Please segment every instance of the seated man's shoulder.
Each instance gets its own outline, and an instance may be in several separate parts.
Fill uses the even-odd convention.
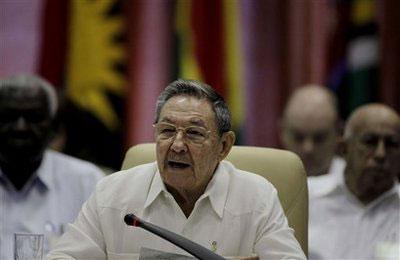
[[[74,157],[52,150],[47,150],[46,152],[45,159],[49,161],[52,165],[54,171],[61,171],[67,173],[71,178],[75,177],[82,178],[96,178],[98,179],[104,176],[104,172],[98,167],[94,164],[90,162]]]
[[[341,183],[343,179],[343,175],[345,168],[346,164],[344,160],[339,157],[335,157],[332,162],[330,169],[330,171],[326,174],[318,176],[311,176],[307,177],[307,181],[310,202],[312,200],[317,200],[323,198],[337,187],[339,183]]]
[[[251,172],[241,170],[236,168],[230,163],[229,163],[227,168],[230,174],[230,188],[229,186],[230,194],[230,198],[228,202],[237,210],[242,211],[248,211],[260,210],[266,207],[277,195],[276,189],[268,180],[261,176]],[[238,208],[239,204],[241,206]]]
[[[256,194],[260,192],[270,192],[275,189],[273,185],[264,177],[254,173],[242,170],[237,168],[232,164],[228,162],[225,167],[227,168],[231,175],[231,185],[234,185],[236,188]]]
[[[68,199],[72,203],[83,203],[93,191],[98,181],[104,177],[104,173],[95,165],[89,162],[76,158],[51,150],[47,150],[42,164],[40,167],[39,171],[45,182],[53,188],[54,194],[64,199]]]
[[[97,185],[96,191],[98,198],[98,202],[104,206],[111,205],[124,205],[128,203],[128,201],[134,205],[141,205],[147,194],[154,176],[157,170],[157,166],[155,162],[141,165],[111,174],[103,178]]]
[[[155,162],[152,162],[134,167],[111,174],[105,177],[99,185],[101,186],[111,186],[116,189],[126,186],[133,186],[138,188],[143,187],[145,183],[148,183],[152,181],[154,175],[157,170],[157,166]],[[101,188],[107,188],[103,187]]]

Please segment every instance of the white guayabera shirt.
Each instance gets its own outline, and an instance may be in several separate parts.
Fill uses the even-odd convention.
[[[400,242],[399,238],[400,232],[400,199],[397,185],[367,205],[363,205],[347,188],[344,183],[343,175],[344,165],[342,165],[341,172],[320,177],[324,177],[323,181],[319,181],[315,180],[312,185],[318,183],[319,187],[312,190],[309,194],[309,259],[382,259],[387,256],[390,259],[400,259]]]
[[[128,227],[123,220],[126,213],[133,213],[144,220],[160,226],[181,235],[210,249],[215,250],[217,254],[228,256],[257,254],[262,259],[306,259],[293,233],[293,229],[289,228],[278,198],[276,189],[263,177],[236,169],[230,162],[222,161],[218,167],[204,194],[199,198],[189,218],[186,217],[172,196],[166,189],[159,174],[156,163],[146,164],[108,176],[99,183],[95,192],[85,204],[79,216],[59,242],[54,251],[50,253],[49,259],[63,259],[67,258],[86,259],[134,259],[143,247],[174,253],[188,254],[170,243],[142,229],[134,227]]]
[[[14,233],[36,233],[45,235],[45,253],[50,246],[50,236],[59,236],[62,232],[62,227],[74,221],[80,210],[83,204],[88,198],[95,188],[96,183],[104,176],[101,170],[93,164],[53,151],[49,150],[45,152],[43,160],[35,175],[25,186],[21,191],[17,191],[6,177],[0,170],[0,260],[9,260],[14,259],[13,254],[14,244]]]

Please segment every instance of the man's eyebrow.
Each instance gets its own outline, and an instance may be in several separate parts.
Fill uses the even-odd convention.
[[[328,128],[328,129],[319,130],[314,132],[313,135],[326,135],[333,129]]]
[[[165,117],[160,120],[158,121],[162,122],[173,123],[173,121],[167,117]]]
[[[198,118],[191,118],[193,119],[189,119],[189,123],[192,125],[206,127],[206,125],[204,121],[202,119]],[[161,118],[159,122],[165,122],[173,124],[176,122],[171,118],[167,117]]]
[[[191,124],[198,126],[206,127],[204,126],[206,126],[204,121],[198,118],[194,118],[189,120]]]

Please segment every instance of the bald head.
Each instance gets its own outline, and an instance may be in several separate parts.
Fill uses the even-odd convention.
[[[283,113],[281,135],[282,143],[286,149],[290,150],[298,154],[302,160],[305,166],[308,175],[321,175],[327,173],[336,148],[337,128],[338,117],[336,107],[336,100],[334,94],[328,89],[324,87],[316,85],[307,85],[296,90],[289,99]]]
[[[378,103],[373,103],[371,104],[365,105],[358,108],[352,113],[346,123],[345,128],[344,135],[344,139],[348,139],[352,137],[360,131],[360,129],[364,128],[371,125],[380,125],[384,126],[389,124],[396,128],[400,129],[400,118],[397,112],[388,106]]]
[[[283,119],[286,121],[297,120],[317,121],[321,120],[333,122],[337,120],[337,116],[336,101],[334,94],[328,89],[324,87],[316,85],[307,85],[297,89],[292,95],[289,99],[284,111],[284,115]]]
[[[400,169],[400,118],[396,111],[386,105],[374,103],[360,107],[353,112],[346,123],[344,138],[344,147],[346,164],[345,177],[346,184],[351,192],[362,202],[366,204],[372,201],[391,188],[394,184],[396,176]]]

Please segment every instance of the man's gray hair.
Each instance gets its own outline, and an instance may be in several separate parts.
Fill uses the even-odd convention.
[[[58,99],[57,94],[53,86],[47,81],[40,77],[34,75],[30,75],[20,74],[22,75],[17,75],[2,79],[0,79],[0,91],[4,88],[21,88],[34,87],[38,87],[44,91],[49,103],[49,110],[52,117],[54,117],[57,112],[58,108]]]
[[[213,111],[214,111],[219,134],[220,136],[224,133],[230,131],[231,127],[231,118],[229,110],[223,98],[210,86],[206,84],[199,81],[193,80],[189,80],[179,79],[169,84],[161,94],[158,98],[156,106],[155,123],[157,123],[159,119],[161,111],[166,102],[171,98],[175,96],[191,96],[195,97],[199,99],[205,98],[211,103]]]

